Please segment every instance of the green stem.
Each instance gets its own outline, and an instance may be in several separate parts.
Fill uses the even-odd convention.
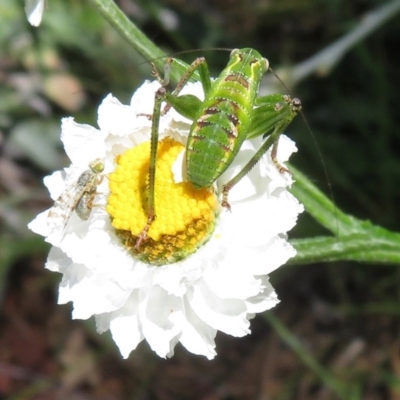
[[[290,241],[297,251],[297,256],[288,263],[292,264],[305,264],[318,262],[351,261],[385,264],[400,264],[400,235],[388,232],[390,237],[384,239],[379,233],[369,233],[349,235],[337,238],[335,237],[321,237],[306,239],[296,239]]]
[[[310,214],[322,225],[337,236],[331,237],[322,237],[292,240],[291,242],[298,252],[297,256],[292,260],[290,264],[301,264],[325,261],[341,261],[345,260],[374,263],[400,264],[400,234],[389,231],[381,227],[373,225],[368,221],[359,220],[344,213],[301,173],[291,166],[290,168],[296,180],[292,188],[292,192],[299,201],[304,204],[306,211]]]
[[[303,174],[291,165],[290,168],[296,182],[291,189],[291,191],[296,198],[306,206],[307,211],[309,211],[318,222],[329,230],[334,234],[338,236],[345,235],[353,232],[357,232],[357,226],[359,221],[347,215],[337,208],[337,206],[323,193]]]
[[[134,25],[118,7],[113,0],[91,0],[93,4],[108,22],[116,29],[118,33],[134,47],[146,60],[154,62],[158,70],[163,70],[163,66],[165,62],[165,53],[161,50],[139,30],[139,28]],[[182,61],[174,58],[174,67],[171,71],[171,81],[176,84],[188,67],[188,65]],[[198,72],[194,78],[199,79]]]
[[[296,354],[302,362],[316,374],[325,385],[329,387],[342,399],[347,399],[348,389],[344,384],[336,379],[330,372],[317,362],[317,361],[310,353],[306,351],[304,347],[297,337],[293,335],[290,331],[279,319],[274,316],[272,312],[266,312],[262,314],[264,318],[272,327],[279,336]]]

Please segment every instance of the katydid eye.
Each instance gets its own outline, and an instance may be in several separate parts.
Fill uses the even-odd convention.
[[[296,98],[294,98],[292,102],[293,106],[298,109],[301,108],[301,103],[300,99]]]

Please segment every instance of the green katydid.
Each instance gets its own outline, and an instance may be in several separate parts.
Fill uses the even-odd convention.
[[[150,164],[149,171],[149,192],[147,200],[147,222],[136,244],[137,249],[146,238],[148,230],[156,216],[154,196],[155,175],[156,173],[155,164],[158,140],[159,120],[172,107],[179,113],[193,121],[187,143],[186,159],[187,171],[187,179],[197,188],[210,187],[230,165],[239,151],[244,140],[257,137],[271,132],[259,149],[237,175],[224,185],[222,191],[222,205],[229,209],[228,193],[253,167],[272,145],[271,158],[280,172],[289,172],[286,168],[279,164],[276,158],[279,136],[301,109],[301,101],[295,98],[292,99],[289,95],[275,94],[257,98],[260,83],[263,76],[269,69],[268,60],[264,58],[254,49],[246,48],[232,50],[228,64],[216,80],[211,80],[205,58],[200,57],[191,64],[173,92],[169,93],[165,87],[169,81],[169,71],[173,60],[169,59],[165,66],[165,76],[162,80],[156,70],[152,71],[163,86],[156,92],[153,114],[148,117],[152,119]],[[196,70],[199,72],[204,93],[204,102],[192,95],[177,96]],[[166,106],[161,110],[161,103],[166,101]]]

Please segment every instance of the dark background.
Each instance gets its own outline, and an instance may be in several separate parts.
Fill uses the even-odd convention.
[[[23,14],[23,1],[1,0],[0,9],[0,262],[1,285],[0,334],[0,399],[201,399],[205,400],[266,399],[366,399],[400,399],[400,341],[399,268],[392,266],[348,263],[282,267],[270,277],[282,302],[272,311],[301,343],[301,349],[293,350],[260,314],[252,322],[252,335],[239,339],[217,334],[217,359],[210,361],[190,354],[179,345],[171,360],[160,360],[143,342],[125,362],[108,336],[95,334],[92,322],[70,321],[71,306],[56,306],[58,276],[43,269],[48,249],[41,238],[27,230],[26,223],[51,204],[41,178],[69,163],[59,141],[60,118],[71,115],[79,122],[96,125],[96,108],[110,91],[123,102],[128,102],[132,93],[144,79],[151,79],[151,68],[96,12],[88,0],[49,0],[40,29],[29,26]],[[290,125],[287,132],[297,143],[299,151],[290,161],[329,195],[325,164],[336,204],[346,212],[399,232],[400,170],[399,148],[400,90],[399,48],[400,42],[400,18],[395,16],[351,49],[327,75],[315,74],[290,89],[301,101],[312,135],[300,116]],[[185,50],[200,50],[177,56],[188,62],[204,54],[214,77],[225,66],[229,53],[201,49],[217,47],[254,47],[267,58],[274,69],[294,66],[310,57],[356,27],[368,13],[387,2],[374,0],[288,0],[144,1],[120,0],[119,5],[164,52],[172,55]],[[305,214],[290,237],[309,237],[320,230]],[[300,352],[308,352],[316,366],[313,371],[298,358]],[[339,385],[345,385],[345,395],[337,395]],[[329,388],[329,377],[336,379]]]

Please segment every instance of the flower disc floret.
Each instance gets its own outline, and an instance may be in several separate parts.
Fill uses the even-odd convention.
[[[177,262],[191,254],[207,241],[214,230],[218,203],[213,190],[209,188],[195,189],[190,182],[175,183],[172,172],[172,166],[178,156],[184,149],[182,144],[170,138],[166,138],[159,143],[157,152],[155,192],[156,218],[149,228],[147,240],[137,248],[137,241],[147,222],[147,201],[149,193],[148,179],[150,146],[150,142],[145,142],[128,150],[117,158],[115,171],[109,177],[110,195],[108,201],[107,210],[112,219],[112,223],[124,245],[130,252],[143,261],[156,265],[160,265]]]

